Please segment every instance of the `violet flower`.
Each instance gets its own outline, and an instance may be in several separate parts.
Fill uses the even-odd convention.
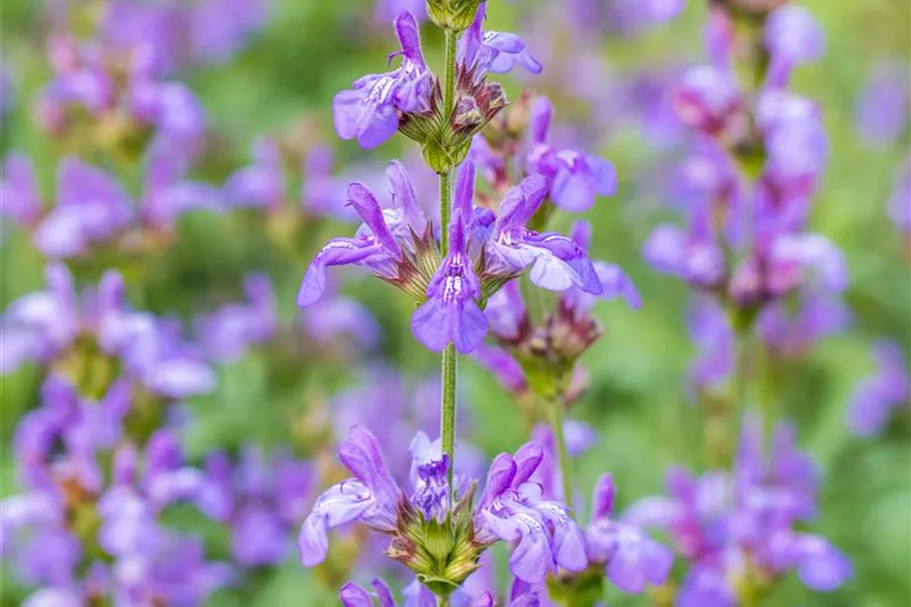
[[[627,510],[623,520],[632,524],[663,529],[670,535],[677,551],[692,563],[677,600],[679,604],[724,607],[739,604],[740,579],[763,580],[762,584],[771,584],[788,571],[794,571],[806,586],[820,592],[833,591],[852,576],[852,566],[846,556],[821,536],[795,530],[796,525],[815,516],[819,478],[810,457],[796,449],[793,427],[780,425],[772,440],[771,460],[763,461],[758,419],[749,418],[745,425],[734,473],[712,471],[696,478],[681,469],[672,470],[668,476],[669,497],[653,497],[640,500]]]
[[[364,221],[354,238],[337,238],[330,241],[314,259],[306,273],[298,295],[298,305],[305,306],[315,303],[326,288],[326,267],[333,265],[356,265],[366,267],[380,278],[408,292],[423,306],[415,312],[412,325],[416,336],[431,349],[442,349],[450,340],[464,353],[477,347],[487,328],[477,309],[483,297],[529,268],[529,279],[539,287],[551,290],[564,290],[575,285],[588,292],[600,293],[602,288],[594,268],[582,249],[571,240],[556,233],[537,233],[524,226],[543,202],[546,190],[542,177],[532,176],[508,192],[496,215],[474,207],[474,168],[470,162],[459,171],[453,215],[453,247],[442,268],[437,268],[437,247],[430,222],[418,205],[414,188],[403,166],[395,161],[386,172],[392,185],[393,208],[382,209],[373,193],[360,183],[349,186],[349,199]]]
[[[447,459],[417,460],[415,491],[410,500],[390,474],[375,437],[363,428],[354,425],[347,441],[340,443],[338,455],[356,476],[331,487],[319,498],[301,530],[299,541],[302,562],[309,567],[324,561],[328,550],[328,530],[349,522],[357,521],[382,534],[393,536],[390,553],[420,574],[424,573],[419,555],[423,548],[419,528],[412,528],[414,520],[421,526],[430,524],[451,509],[454,514],[453,534],[468,532],[472,540],[456,546],[441,574],[457,587],[477,567],[476,562],[485,547],[502,540],[515,544],[509,567],[515,576],[533,583],[540,583],[557,564],[575,572],[586,566],[582,534],[569,517],[564,505],[543,499],[539,487],[527,482],[541,461],[541,449],[531,444],[520,449],[514,457],[504,453],[497,457],[491,466],[486,487],[475,507],[471,507],[470,496],[462,491],[454,492],[458,505],[448,503],[446,484]]]
[[[183,605],[201,605],[213,590],[229,582],[230,573],[224,564],[206,562],[200,544],[163,526],[158,516],[168,505],[178,502],[200,503],[208,484],[201,471],[186,466],[177,440],[169,430],[154,431],[142,450],[123,432],[131,406],[129,383],[118,381],[97,403],[80,397],[71,384],[53,375],[43,384],[41,406],[20,420],[13,445],[24,493],[6,498],[0,508],[1,559],[13,561],[17,575],[30,585],[44,586],[29,599],[35,604],[61,597],[109,597],[114,603],[172,601],[179,597]],[[98,521],[88,526],[85,520]]]
[[[71,356],[92,355],[73,347],[86,343],[95,343],[103,355],[119,360],[126,375],[137,380],[150,391],[165,398],[180,399],[211,391],[215,381],[214,374],[180,336],[173,324],[149,314],[130,310],[124,301],[122,277],[114,271],[104,273],[98,287],[84,291],[80,299],[76,292],[68,269],[61,264],[51,264],[46,270],[48,290],[29,294],[13,302],[4,314],[0,326],[2,349],[2,372],[11,373],[29,360],[50,367],[63,364]]]
[[[269,278],[265,275],[256,274],[246,277],[244,284],[244,290],[247,300],[244,304],[235,303],[226,305],[210,315],[200,317],[196,323],[199,340],[209,357],[216,361],[230,363],[235,362],[243,357],[248,349],[252,346],[266,342],[276,334],[278,327],[278,322],[275,298]]]
[[[881,148],[896,142],[908,126],[911,115],[909,108],[911,80],[908,75],[907,65],[899,61],[882,62],[875,66],[859,101],[856,117],[858,131],[865,143],[873,147]]]
[[[849,424],[852,431],[859,436],[868,437],[874,436],[882,431],[888,421],[892,411],[908,404],[911,399],[911,379],[909,375],[907,361],[901,348],[897,343],[883,340],[876,344],[874,354],[877,365],[876,372],[859,383],[852,395],[848,410]]]
[[[433,77],[425,63],[420,45],[418,25],[414,15],[406,11],[396,18],[395,26],[402,50],[392,54],[390,58],[402,55],[401,67],[385,74],[365,76],[354,82],[353,89],[339,92],[333,100],[333,113],[336,131],[341,138],[347,140],[356,139],[363,148],[370,149],[379,145],[394,135],[398,128],[400,114],[428,111],[430,107],[430,95]]]
[[[459,41],[457,61],[464,71],[473,74],[476,81],[482,78],[488,73],[509,73],[517,64],[536,76],[544,67],[528,52],[525,42],[518,35],[504,32],[483,31],[482,27],[486,17],[486,4],[481,1],[471,27],[464,32]]]
[[[211,486],[200,496],[199,505],[212,517],[229,524],[232,532],[231,548],[233,559],[242,567],[252,568],[280,564],[289,554],[289,531],[304,520],[310,501],[310,493],[315,483],[315,472],[310,463],[297,460],[280,453],[266,455],[256,448],[248,447],[242,451],[240,460],[235,467],[224,453],[216,452],[206,457],[205,472]]]
[[[606,160],[574,150],[557,148],[548,143],[548,133],[550,129],[552,114],[551,102],[547,97],[539,96],[534,100],[531,111],[530,142],[526,170],[527,174],[540,174],[546,178],[550,197],[557,206],[572,212],[582,212],[588,210],[594,204],[596,195],[609,196],[616,191],[617,179],[614,167]]]
[[[69,258],[83,253],[92,245],[106,242],[130,224],[133,218],[132,203],[120,184],[108,174],[73,157],[63,158],[57,169],[57,201],[36,227],[33,237],[37,248],[49,258]]]

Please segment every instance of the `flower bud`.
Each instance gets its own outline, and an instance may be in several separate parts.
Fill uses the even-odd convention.
[[[427,9],[431,20],[439,27],[457,32],[462,32],[470,27],[474,19],[479,6],[482,0],[427,0]]]

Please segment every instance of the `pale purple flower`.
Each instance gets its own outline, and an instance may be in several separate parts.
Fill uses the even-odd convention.
[[[526,170],[527,174],[540,174],[546,178],[550,197],[556,205],[569,211],[580,212],[587,210],[594,204],[597,195],[608,196],[615,192],[617,184],[616,172],[613,166],[606,160],[571,149],[558,149],[547,142],[552,116],[552,106],[548,97],[540,96],[534,100],[531,111],[530,142]]]
[[[180,399],[210,391],[214,387],[215,379],[213,372],[199,358],[191,346],[181,339],[174,325],[147,313],[130,310],[124,301],[122,277],[114,271],[106,272],[96,288],[87,289],[77,296],[69,270],[63,264],[51,264],[46,270],[48,290],[27,295],[13,302],[3,316],[0,324],[2,373],[11,373],[30,360],[49,367],[83,336],[93,339],[104,354],[119,359],[127,376],[137,379],[151,391],[167,398]]]
[[[457,60],[464,70],[473,74],[476,81],[481,79],[488,73],[507,73],[513,70],[517,64],[532,74],[539,74],[544,67],[527,50],[525,41],[516,34],[492,31],[483,31],[482,27],[486,17],[486,3],[481,1],[471,27],[463,33],[459,41]]]
[[[41,195],[32,163],[29,157],[21,153],[11,152],[4,157],[2,167],[2,177],[0,177],[0,218],[6,218],[20,226],[26,227],[37,221],[42,212]]]
[[[770,56],[770,64],[767,76],[767,86],[780,87],[785,85],[792,69],[801,64],[820,59],[825,51],[825,33],[810,11],[804,7],[796,4],[786,4],[772,13],[765,24],[764,41]]]
[[[247,277],[244,282],[245,302],[228,304],[210,315],[200,317],[197,321],[197,332],[199,340],[209,357],[218,362],[232,363],[242,358],[250,347],[266,342],[276,334],[278,327],[278,322],[275,298],[269,277],[261,274],[254,274]]]
[[[455,211],[449,232],[449,253],[432,277],[427,289],[427,301],[416,310],[411,320],[412,329],[416,337],[430,350],[440,352],[451,342],[457,351],[464,354],[473,351],[480,343],[487,331],[487,321],[477,302],[481,295],[480,284],[469,257],[466,231],[469,218],[462,215],[470,207],[470,200],[468,205],[462,205]],[[460,172],[456,196],[473,197],[474,183],[474,167],[470,163]]]
[[[911,399],[911,379],[909,375],[907,360],[898,343],[884,340],[876,344],[874,351],[877,368],[874,374],[862,380],[853,393],[849,406],[849,425],[855,434],[867,437],[876,435],[885,427],[893,410],[907,405]]]
[[[378,146],[395,134],[398,128],[400,114],[427,111],[430,107],[430,95],[433,76],[425,64],[420,45],[420,39],[417,21],[412,13],[404,12],[396,20],[395,24],[402,50],[390,56],[402,55],[401,67],[385,74],[365,76],[354,82],[353,89],[339,92],[333,100],[333,114],[336,131],[341,138],[347,140],[356,139],[363,148],[368,149]]]
[[[415,16],[418,21],[423,21],[426,17],[426,0],[375,0],[374,17],[376,23],[385,27],[391,22],[404,12],[408,12]]]
[[[777,302],[765,307],[757,320],[757,330],[762,339],[772,351],[781,356],[792,358],[801,356],[807,352],[813,344],[831,335],[843,332],[851,325],[852,315],[847,305],[840,298],[822,293],[808,292],[797,296],[796,311],[792,302],[786,301]]]
[[[875,66],[864,89],[857,108],[856,121],[858,130],[865,143],[873,147],[881,148],[894,143],[908,127],[910,116],[909,107],[911,82],[907,64],[900,61],[883,61]]]
[[[205,183],[187,180],[186,175],[189,169],[189,159],[185,154],[175,153],[164,145],[151,148],[146,168],[146,175],[143,194],[140,203],[140,215],[143,224],[153,229],[170,230],[174,228],[178,219],[185,214],[197,210],[221,211],[224,207],[222,193],[215,187]]]
[[[554,291],[563,291],[575,285],[585,291],[596,295],[602,293],[602,287],[594,268],[583,250],[569,238],[552,232],[537,233],[524,226],[546,200],[548,188],[545,178],[539,175],[532,175],[508,192],[499,207],[490,238],[485,244],[486,266],[482,274],[517,275],[528,268],[531,282],[541,288]]]
[[[907,237],[911,235],[911,159],[906,159],[901,167],[897,181],[890,200],[888,212],[891,219],[899,230]]]
[[[707,218],[698,216],[693,221],[689,232],[672,225],[662,225],[656,228],[643,246],[643,255],[648,263],[657,271],[669,274],[697,286],[710,288],[716,286],[723,280],[725,271],[723,253],[707,225]]]
[[[108,241],[131,223],[134,214],[131,201],[122,187],[114,178],[102,170],[87,164],[75,157],[63,158],[57,169],[57,198],[55,204],[36,226],[33,238],[38,249],[50,258],[67,258],[86,252],[90,246]]]
[[[224,190],[227,201],[232,207],[243,208],[249,207],[273,210],[281,207],[285,196],[285,186],[281,163],[280,153],[276,142],[263,136],[255,141],[252,148],[252,164],[236,171],[229,177],[224,186]]]
[[[229,524],[232,532],[231,550],[234,560],[243,567],[255,567],[273,565],[281,562],[288,556],[290,531],[305,518],[315,480],[315,473],[310,463],[294,459],[283,453],[263,454],[259,448],[247,447],[242,451],[240,460],[235,467],[224,453],[214,452],[206,458],[205,472],[211,486],[206,488],[197,502],[208,515]]]
[[[668,548],[653,540],[636,526],[613,519],[614,482],[610,475],[603,475],[596,483],[592,500],[592,519],[586,530],[587,551],[591,562],[605,565],[608,579],[619,588],[630,593],[642,593],[648,584],[660,585],[665,582],[670,572],[673,561],[673,554]]]
[[[681,605],[732,606],[738,604],[736,579],[742,575],[759,575],[771,580],[793,569],[809,588],[823,592],[834,590],[851,577],[852,567],[848,558],[823,537],[795,530],[795,523],[810,520],[815,514],[819,478],[812,460],[796,448],[794,428],[788,425],[779,426],[773,437],[769,461],[763,459],[762,436],[758,419],[748,418],[745,424],[734,473],[713,471],[696,478],[676,468],[668,474],[668,497],[645,498],[632,506],[624,517],[627,522],[667,530],[678,552],[693,562],[677,599]],[[756,571],[743,571],[746,566]]]
[[[339,456],[356,476],[331,487],[317,500],[312,512],[302,526],[299,541],[302,562],[309,567],[324,561],[328,551],[328,529],[357,520],[382,534],[396,535],[403,504],[433,518],[440,516],[447,507],[445,475],[448,464],[445,457],[430,459],[439,455],[438,446],[419,434],[413,444],[415,493],[409,501],[390,473],[374,436],[359,426],[353,426],[348,441],[340,443]],[[582,533],[568,515],[562,504],[544,499],[538,486],[528,482],[541,460],[541,449],[529,443],[519,450],[514,457],[504,453],[497,457],[491,466],[486,487],[474,511],[474,540],[482,547],[501,540],[515,544],[509,567],[515,576],[533,583],[539,583],[558,565],[573,571],[584,569],[586,563]]]

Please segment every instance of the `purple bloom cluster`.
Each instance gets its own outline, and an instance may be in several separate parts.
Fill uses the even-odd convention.
[[[85,290],[80,297],[76,291],[69,270],[63,264],[51,264],[46,270],[48,290],[29,294],[13,302],[4,314],[0,326],[3,372],[12,372],[28,361],[69,376],[91,391],[103,390],[121,373],[125,379],[136,382],[147,392],[169,399],[181,399],[211,391],[215,382],[214,374],[194,347],[181,340],[179,323],[150,314],[131,310],[124,300],[124,284],[120,275],[112,271],[105,273],[97,287]]]
[[[265,455],[260,448],[248,447],[242,451],[240,460],[235,466],[224,452],[215,452],[207,456],[204,468],[210,485],[203,497],[205,510],[218,520],[227,523],[232,530],[231,551],[233,561],[242,567],[253,568],[279,564],[285,561],[289,552],[292,529],[305,519],[316,477],[312,463],[295,459],[285,454]]]
[[[154,145],[173,150],[193,150],[203,133],[205,120],[201,106],[193,93],[183,83],[159,80],[153,56],[147,49],[137,48],[125,54],[100,42],[79,42],[67,33],[51,39],[49,53],[54,75],[43,91],[37,103],[38,120],[46,131],[60,138],[76,137],[79,130],[90,130],[93,145],[103,149],[109,148],[125,153],[154,137]]]
[[[667,582],[673,561],[673,554],[668,548],[653,540],[640,528],[614,515],[615,482],[610,474],[603,474],[596,482],[591,503],[591,517],[585,531],[587,557],[591,567],[604,570],[606,576],[615,586],[628,593],[642,593],[648,584],[659,586]],[[553,432],[549,427],[538,425],[532,435],[543,446],[544,458],[533,479],[540,483],[546,495],[555,499],[563,499],[563,484]],[[577,457],[592,447],[596,439],[594,430],[579,422],[567,422],[564,427],[569,457]]]
[[[850,316],[837,297],[847,286],[846,263],[840,250],[827,237],[806,231],[811,201],[825,163],[827,146],[820,110],[814,103],[784,89],[792,67],[820,56],[823,47],[822,32],[804,8],[787,5],[768,15],[762,41],[769,67],[754,100],[748,84],[736,80],[732,66],[735,46],[733,25],[724,9],[713,11],[707,34],[714,64],[693,68],[683,75],[674,97],[679,117],[696,132],[696,145],[677,173],[676,185],[689,225],[685,228],[672,225],[658,226],[644,245],[644,257],[658,271],[676,276],[706,293],[750,323],[757,317],[759,334],[777,350],[789,356],[803,352],[814,339],[845,328]],[[715,314],[701,315],[700,328]],[[723,329],[710,329],[710,335],[723,335]],[[718,364],[723,365],[718,351],[712,353]],[[706,335],[706,341],[715,342],[719,339]],[[707,369],[698,373],[718,374]]]
[[[109,600],[123,605],[164,604],[202,605],[213,591],[231,582],[233,574],[226,564],[207,561],[200,539],[177,532],[161,524],[160,515],[169,505],[180,502],[202,503],[208,484],[202,472],[186,465],[173,432],[160,428],[142,445],[128,435],[133,410],[128,382],[118,381],[96,402],[81,398],[71,384],[53,375],[42,386],[42,406],[23,417],[13,442],[23,493],[5,499],[0,509],[1,557],[14,566],[20,578],[40,588],[26,603],[30,605],[80,605]]]
[[[746,423],[734,472],[710,471],[696,478],[683,469],[673,469],[668,476],[668,496],[644,498],[630,507],[622,518],[627,523],[660,529],[669,534],[676,550],[692,564],[677,597],[676,605],[712,607],[735,607],[749,593],[760,592],[779,577],[794,570],[805,585],[816,591],[832,591],[851,578],[853,570],[849,559],[822,536],[797,530],[815,517],[819,475],[811,459],[796,449],[794,430],[790,425],[780,425],[772,438],[769,459],[764,461],[759,420],[750,418]]]
[[[64,259],[87,255],[95,248],[112,247],[127,254],[141,252],[171,239],[175,221],[185,213],[200,209],[216,210],[220,209],[220,198],[217,188],[184,179],[189,165],[179,157],[153,150],[146,167],[146,177],[141,198],[135,202],[129,197],[120,182],[108,173],[73,156],[63,158],[57,168],[56,195],[52,204],[43,205],[36,175],[28,158],[13,152],[4,159],[0,189],[4,203],[0,216],[7,218],[30,232],[36,248],[50,259]]]
[[[479,306],[484,296],[528,269],[530,281],[542,288],[559,291],[575,286],[587,292],[600,293],[602,289],[595,270],[582,249],[570,239],[552,232],[537,233],[524,226],[545,200],[546,188],[543,178],[532,176],[508,192],[496,212],[474,206],[474,166],[469,162],[459,172],[451,227],[452,240],[449,253],[438,269],[433,266],[438,254],[431,223],[417,203],[414,187],[403,165],[395,161],[387,172],[391,187],[392,205],[383,209],[373,193],[362,184],[354,183],[349,188],[349,201],[364,221],[354,238],[337,238],[330,241],[315,258],[306,272],[298,297],[298,303],[303,306],[314,304],[325,290],[327,265],[356,265],[368,268],[378,277],[406,291],[422,304],[412,316],[412,328],[417,338],[431,350],[440,351],[450,342],[462,353],[473,352],[487,332],[487,321]]]
[[[393,538],[389,552],[414,569],[421,566],[415,551],[422,548],[420,539],[411,528],[416,516],[420,527],[439,520],[450,508],[447,477],[448,460],[420,433],[412,445],[414,493],[409,498],[390,473],[375,437],[362,427],[353,426],[348,440],[339,444],[338,457],[356,476],[331,487],[317,499],[312,512],[302,526],[299,541],[302,562],[309,567],[323,562],[328,552],[328,529],[356,521]],[[519,449],[514,456],[505,453],[498,456],[491,465],[484,491],[470,513],[467,545],[456,544],[447,572],[457,578],[457,585],[477,568],[477,559],[486,547],[501,540],[514,545],[509,567],[515,576],[530,583],[540,584],[558,565],[572,571],[582,570],[586,565],[583,534],[568,515],[564,505],[544,498],[540,485],[528,482],[543,458],[541,448],[531,443]],[[464,480],[456,479],[461,490],[452,489],[453,497],[459,504],[456,508],[471,507],[471,495]]]

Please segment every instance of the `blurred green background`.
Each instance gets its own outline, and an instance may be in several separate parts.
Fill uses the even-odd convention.
[[[774,380],[781,410],[798,422],[800,443],[817,459],[825,478],[818,529],[853,558],[857,577],[832,595],[815,595],[790,578],[766,603],[773,606],[900,607],[911,597],[911,454],[907,411],[877,440],[859,440],[847,432],[845,408],[855,384],[873,370],[869,345],[880,336],[898,340],[908,352],[911,297],[907,243],[886,216],[886,205],[898,169],[908,156],[907,132],[897,147],[870,151],[858,138],[854,122],[857,101],[872,67],[881,59],[902,58],[908,64],[911,12],[907,0],[804,0],[823,25],[828,37],[824,60],[798,69],[794,89],[819,101],[825,113],[831,156],[811,224],[846,251],[852,279],[847,299],[856,317],[851,332],[823,341],[804,360],[782,367]],[[641,245],[653,225],[667,217],[649,184],[650,172],[668,152],[654,150],[633,124],[605,137],[600,153],[617,165],[620,191],[587,214],[595,229],[593,257],[618,263],[630,273],[643,295],[643,310],[634,313],[615,303],[598,306],[608,333],[582,360],[591,372],[591,389],[572,414],[594,425],[603,437],[580,464],[585,493],[602,470],[610,470],[618,481],[620,505],[663,490],[663,473],[669,464],[701,465],[700,412],[685,396],[686,365],[695,353],[685,327],[687,289],[682,283],[651,271],[640,257]],[[331,96],[362,74],[380,71],[394,38],[366,27],[361,16],[372,9],[369,1],[280,0],[274,4],[269,24],[232,63],[182,74],[202,100],[219,144],[197,175],[218,184],[232,169],[248,162],[249,143],[260,133],[280,133],[303,118],[311,120],[320,136],[338,150],[338,167],[366,156],[354,144],[337,142],[331,130]],[[181,239],[151,276],[145,306],[157,312],[187,312],[201,293],[237,285],[247,268],[268,268],[281,290],[281,315],[294,316],[293,296],[313,249],[341,228],[328,225],[312,242],[300,243],[306,253],[290,263],[242,232],[244,226],[219,216],[192,216],[182,228]],[[58,151],[34,126],[29,101],[50,75],[41,48],[40,3],[29,0],[3,0],[2,59],[13,74],[15,111],[3,126],[2,151],[23,150],[34,157],[40,177],[50,191]],[[222,371],[217,393],[191,403],[199,418],[189,437],[191,453],[198,456],[214,443],[241,443],[252,432],[267,442],[275,424],[249,424],[253,409],[258,420],[271,405],[261,362],[254,356]],[[636,38],[604,38],[603,54],[621,72],[703,57],[701,33],[705,4],[691,0],[683,17]],[[507,394],[479,367],[468,360],[461,365],[463,398],[472,418],[464,433],[488,454],[514,448],[527,438]],[[377,281],[365,281],[347,289],[377,313],[388,333],[384,353],[415,378],[436,373],[437,361],[412,340],[407,323],[409,302]],[[0,302],[4,307],[16,297],[43,286],[41,259],[15,234],[6,235],[0,262]],[[312,574],[292,564],[267,584],[252,605],[315,605]],[[24,372],[2,379],[2,438],[8,447],[19,414],[36,401],[36,373]],[[491,0],[489,24],[496,30],[518,30],[516,3]],[[330,394],[346,384],[347,376],[315,373],[304,394]],[[409,144],[399,137],[372,155],[382,161],[402,155]],[[440,64],[441,37],[432,31],[423,44],[433,66]],[[4,448],[2,495],[13,491],[12,462]],[[610,605],[644,605],[643,598],[611,595]],[[506,78],[506,91],[514,98],[522,85]],[[566,117],[556,93],[556,122]],[[523,13],[533,10],[534,2],[522,2]],[[557,221],[565,227],[572,219],[562,215]]]

